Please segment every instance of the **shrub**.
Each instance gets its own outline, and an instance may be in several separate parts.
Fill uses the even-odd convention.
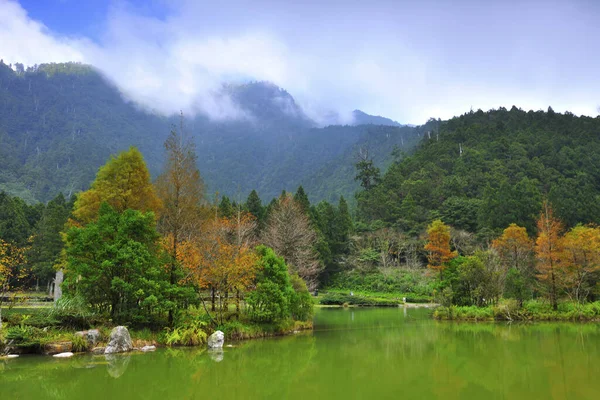
[[[290,301],[290,311],[293,319],[301,321],[307,321],[311,319],[313,315],[313,301],[311,296],[303,279],[296,274],[292,274],[291,277],[291,284],[294,291],[292,294]]]
[[[91,320],[94,314],[90,309],[86,300],[80,296],[77,295],[73,296],[65,296],[56,301],[53,307],[49,311],[47,317],[60,321],[60,324],[76,328],[85,329],[90,327]]]
[[[168,346],[178,345],[185,346],[197,346],[207,342],[207,334],[204,330],[206,323],[202,321],[196,321],[189,324],[176,327],[173,329],[168,329],[165,335],[165,341]]]

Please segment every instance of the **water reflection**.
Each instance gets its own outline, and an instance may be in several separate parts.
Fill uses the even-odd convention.
[[[130,354],[106,354],[104,357],[108,363],[107,366],[107,370],[110,376],[114,378],[120,378],[125,372],[130,362],[131,356]]]
[[[208,352],[209,355],[212,360],[216,362],[220,362],[223,361],[224,356],[224,352],[222,348],[216,348],[214,349],[209,349]]]

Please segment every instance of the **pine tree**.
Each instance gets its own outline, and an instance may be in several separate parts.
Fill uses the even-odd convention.
[[[299,206],[301,207],[302,211],[308,215],[310,207],[310,202],[306,193],[303,187],[299,186],[294,196],[294,199]]]
[[[258,221],[259,229],[261,229],[264,224],[265,209],[262,205],[261,200],[256,191],[257,190],[252,190],[247,199],[245,207],[247,211],[251,213]]]

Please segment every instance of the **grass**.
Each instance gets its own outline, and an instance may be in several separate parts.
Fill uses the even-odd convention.
[[[320,305],[331,305],[342,306],[346,305],[361,306],[396,306],[403,303],[403,298],[406,298],[406,303],[428,303],[432,301],[431,297],[412,294],[392,293],[382,292],[352,291],[353,295],[350,295],[351,290],[345,289],[331,289],[317,297]]]
[[[584,304],[580,304],[572,302],[566,302],[560,303],[557,310],[553,310],[551,305],[547,302],[536,300],[526,301],[521,308],[514,300],[504,300],[497,305],[484,307],[468,306],[462,306],[440,307],[436,309],[433,315],[435,319],[443,320],[494,321],[600,321],[600,302],[596,302]]]

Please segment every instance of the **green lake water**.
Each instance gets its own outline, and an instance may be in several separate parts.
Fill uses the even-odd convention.
[[[315,331],[287,337],[246,341],[224,349],[220,354],[198,349],[160,349],[154,353],[117,356],[108,359],[103,356],[80,355],[70,359],[30,356],[0,362],[0,399],[245,399],[512,399],[600,399],[600,324],[547,323],[533,324],[457,323],[432,321],[427,309],[380,308],[366,309],[320,309],[315,312]]]

